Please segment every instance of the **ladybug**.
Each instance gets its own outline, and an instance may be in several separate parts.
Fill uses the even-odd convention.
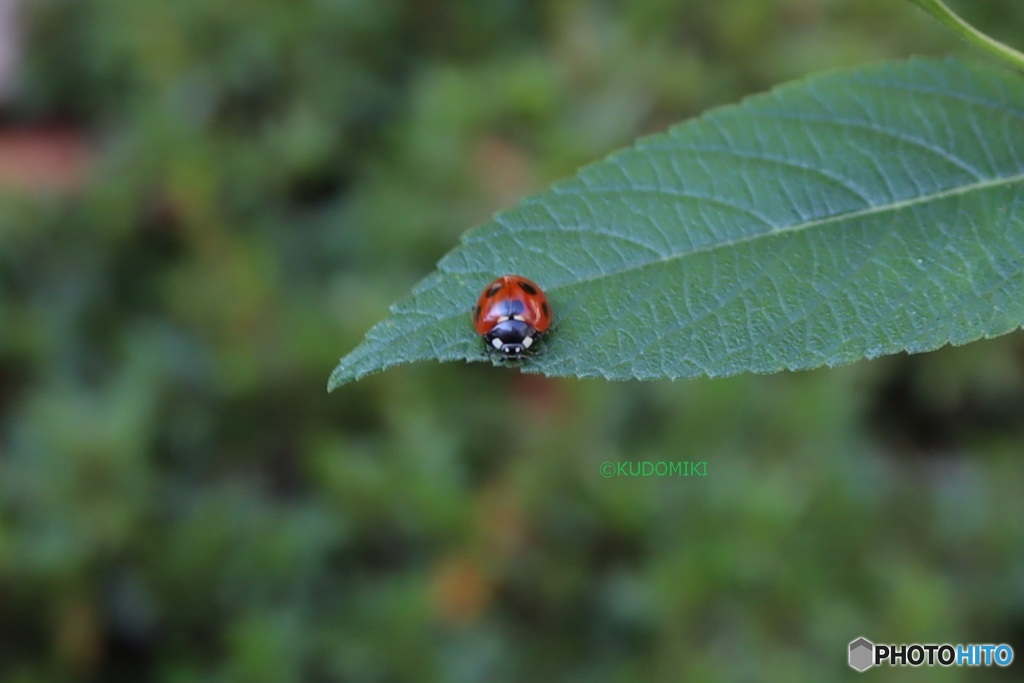
[[[472,312],[474,327],[488,345],[502,354],[504,358],[515,359],[521,358],[550,326],[552,319],[551,309],[546,295],[536,283],[520,275],[506,275],[496,279],[485,288]]]

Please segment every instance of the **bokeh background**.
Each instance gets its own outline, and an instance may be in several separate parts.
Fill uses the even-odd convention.
[[[471,226],[631,140],[721,104],[816,71],[920,54],[966,52],[953,36],[908,3],[895,0],[173,0],[0,0],[0,682],[67,681],[357,681],[826,681],[852,679],[845,648],[858,635],[880,642],[1007,642],[1017,647],[1017,665],[1004,670],[875,670],[873,680],[946,681],[1019,680],[1024,638],[1024,340],[1019,334],[939,352],[807,373],[701,381],[634,383],[550,380],[475,363],[402,367],[325,394],[329,370]],[[708,461],[707,478],[605,479],[600,463],[620,460]],[[958,3],[980,27],[1020,47],[1024,18],[1019,0]]]

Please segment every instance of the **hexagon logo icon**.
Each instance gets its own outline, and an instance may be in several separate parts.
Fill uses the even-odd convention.
[[[849,643],[849,666],[861,673],[874,665],[873,658],[873,654],[874,644],[862,636]]]

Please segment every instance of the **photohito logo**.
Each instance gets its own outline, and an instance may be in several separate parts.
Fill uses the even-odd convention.
[[[885,664],[892,666],[975,666],[995,666],[1006,667],[1012,663],[1014,656],[1012,647],[1006,644],[875,644],[863,637],[859,637],[849,643],[848,662],[850,667],[861,672],[876,665]]]

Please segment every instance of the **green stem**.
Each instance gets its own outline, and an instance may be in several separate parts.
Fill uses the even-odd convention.
[[[1024,54],[984,34],[959,17],[940,0],[910,0],[915,4],[947,26],[952,29],[970,43],[1001,60],[1007,62],[1018,69],[1024,71]]]

